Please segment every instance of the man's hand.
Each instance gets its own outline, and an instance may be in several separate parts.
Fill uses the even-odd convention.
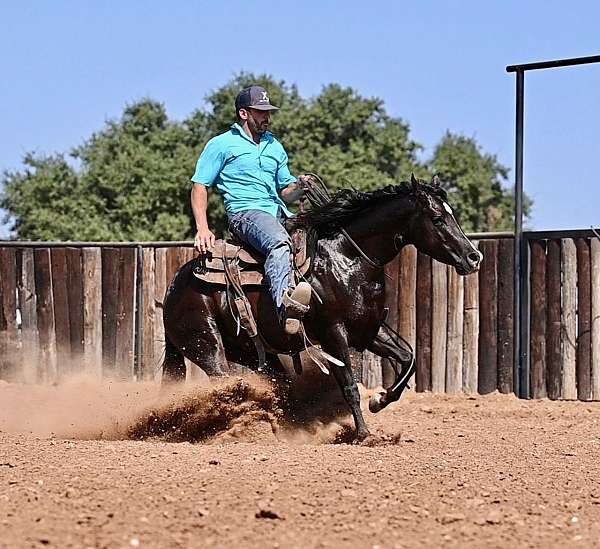
[[[297,184],[302,191],[305,191],[313,182],[314,184],[314,179],[312,176],[304,174],[300,174],[302,175],[299,175],[297,180]]]
[[[202,254],[213,250],[215,243],[215,237],[208,227],[207,214],[208,192],[206,186],[199,184],[193,184],[191,194],[191,206],[195,221],[197,230],[194,242],[194,246],[197,251]]]
[[[281,197],[287,204],[291,204],[301,199],[304,195],[306,190],[314,181],[312,176],[303,174],[298,176],[296,181],[290,184],[281,191]]]
[[[200,253],[203,254],[213,250],[215,245],[215,236],[210,230],[207,226],[206,228],[198,229],[195,237],[194,244],[195,249]]]

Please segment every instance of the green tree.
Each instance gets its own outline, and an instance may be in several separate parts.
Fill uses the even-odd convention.
[[[36,156],[27,153],[23,161],[26,168],[20,172],[9,172],[4,174],[4,190],[0,204],[3,208],[7,209],[12,221],[12,229],[19,238],[43,239],[48,240],[69,238],[70,234],[82,238],[96,238],[96,233],[91,227],[99,221],[97,217],[97,197],[93,195],[88,197],[76,172],[63,155],[45,156]]]
[[[428,167],[432,174],[438,174],[443,186],[448,192],[450,201],[456,208],[461,225],[467,231],[480,231],[511,230],[513,226],[514,196],[506,186],[508,178],[508,168],[499,163],[495,155],[484,153],[475,139],[447,132],[437,146]],[[525,196],[524,211],[527,217],[531,207],[531,201]]]
[[[186,166],[193,162],[192,150],[188,145],[190,137],[183,125],[169,122],[163,106],[155,102],[146,100],[127,107],[120,121],[108,123],[106,128],[74,151],[73,155],[81,162],[82,168],[80,175],[84,188],[98,199],[101,209],[99,213],[105,226],[98,230],[107,233],[108,238],[141,240],[171,238],[189,231],[189,210],[187,210],[186,189],[181,183],[187,176]]]
[[[19,238],[75,240],[79,239],[108,240],[143,240],[184,238],[191,233],[188,180],[198,152],[209,137],[206,114],[195,113],[184,123],[169,122],[163,105],[152,100],[143,100],[126,107],[120,120],[107,122],[105,128],[93,135],[80,146],[71,150],[69,155],[80,168],[77,172],[61,155],[39,158],[28,154],[25,159],[26,172],[6,173],[0,205],[7,210],[14,221],[12,229]]]

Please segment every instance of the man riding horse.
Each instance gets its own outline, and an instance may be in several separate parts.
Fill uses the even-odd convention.
[[[209,141],[198,161],[191,200],[198,231],[194,246],[204,255],[215,246],[215,239],[206,222],[207,188],[214,185],[223,193],[231,232],[266,256],[265,271],[270,291],[254,280],[241,290],[248,300],[231,295],[231,278],[225,283],[197,275],[198,259],[190,260],[177,271],[163,300],[163,321],[165,332],[165,354],[162,367],[164,382],[184,381],[186,374],[186,357],[211,377],[225,376],[228,362],[234,362],[254,370],[283,373],[278,354],[296,356],[309,345],[319,346],[354,418],[357,441],[370,435],[363,414],[358,386],[353,376],[350,349],[370,351],[391,361],[396,378],[388,388],[370,397],[369,410],[375,413],[399,399],[414,371],[414,355],[394,328],[386,322],[384,266],[394,259],[404,245],[414,245],[418,251],[455,268],[460,276],[478,271],[483,256],[463,233],[437,177],[428,183],[415,179],[365,192],[345,188],[332,195],[316,192],[318,179],[295,179],[289,172],[285,150],[267,130],[273,108],[264,89],[254,85],[241,91],[236,100],[237,122],[227,132]],[[291,258],[292,243],[282,223],[290,213],[284,203],[300,198],[305,184],[312,208],[294,218],[294,228],[305,232],[310,265],[304,276],[308,281],[294,286]],[[250,310],[258,330],[250,331],[233,312],[239,301]],[[218,261],[225,271],[231,267],[224,244]],[[254,351],[259,337],[266,352],[266,362]],[[286,331],[278,325],[278,319],[285,322]]]
[[[280,109],[270,103],[268,93],[264,88],[254,85],[241,90],[235,100],[237,120],[228,131],[213,138],[207,143],[198,160],[192,180],[191,205],[196,224],[195,247],[202,255],[213,250],[216,238],[207,224],[207,188],[215,186],[223,196],[230,230],[233,234],[265,256],[265,274],[278,315],[288,334],[298,333],[301,318],[308,312],[311,295],[310,285],[306,282],[295,283],[293,271],[292,242],[283,224],[286,218],[292,216],[286,205],[298,200],[303,195],[302,182],[307,176],[292,177],[288,167],[288,157],[282,145],[268,130],[271,113]]]

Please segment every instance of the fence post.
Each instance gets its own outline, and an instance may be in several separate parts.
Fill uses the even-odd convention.
[[[561,244],[561,266],[563,272],[561,314],[562,319],[561,344],[561,358],[562,366],[561,395],[563,399],[572,400],[577,399],[576,376],[576,366],[577,310],[577,262],[575,241],[571,238],[564,238]]]
[[[138,244],[136,256],[136,284],[135,288],[136,294],[135,304],[136,308],[134,321],[135,325],[134,330],[135,343],[134,366],[134,378],[138,381],[142,379],[142,356],[144,332],[143,328],[144,324],[143,320],[144,314],[144,287],[143,264],[144,248]]]

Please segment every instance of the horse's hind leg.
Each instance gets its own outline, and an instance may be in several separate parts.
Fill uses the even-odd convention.
[[[211,329],[210,323],[206,323],[191,330],[175,334],[177,345],[166,335],[166,346],[165,359],[163,363],[163,381],[184,381],[186,376],[185,357],[199,367],[210,377],[222,377],[226,375],[223,368],[227,363],[224,347],[220,333],[215,329]]]
[[[163,383],[184,381],[186,377],[186,368],[183,355],[171,341],[168,337],[166,337],[165,354],[162,366],[162,379]]]
[[[220,301],[224,301],[223,293],[201,283],[191,275],[192,262],[188,262],[177,272],[166,293],[163,305],[163,323],[165,331],[166,351],[163,366],[163,381],[184,381],[186,371],[184,358],[191,360],[209,376],[224,376],[222,367],[227,364],[221,336],[215,315],[221,306]]]

